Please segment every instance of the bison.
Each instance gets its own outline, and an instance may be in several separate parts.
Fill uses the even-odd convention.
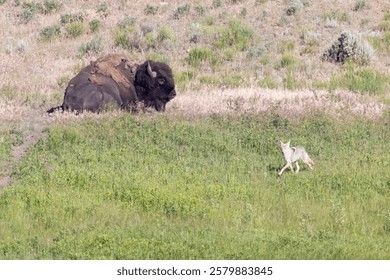
[[[103,108],[109,104],[114,104],[119,107],[128,111],[135,112],[140,105],[144,108],[151,107],[160,112],[165,111],[166,103],[176,96],[174,81],[171,68],[166,64],[149,60],[140,65],[132,64],[126,59],[116,54],[111,54],[93,61],[70,80],[65,91],[62,105],[52,108],[47,111],[49,113],[59,110],[80,112],[87,111],[98,112]]]

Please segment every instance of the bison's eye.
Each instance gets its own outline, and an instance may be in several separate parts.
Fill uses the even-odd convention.
[[[159,78],[158,81],[159,84],[162,85],[165,83],[165,79],[163,78]]]

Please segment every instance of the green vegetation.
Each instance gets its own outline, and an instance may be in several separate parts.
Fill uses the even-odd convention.
[[[212,3],[212,7],[216,9],[216,8],[220,8],[222,5],[222,0],[213,0]]]
[[[22,11],[19,15],[19,17],[23,23],[27,24],[29,22],[38,14],[49,14],[57,11],[61,9],[62,4],[55,0],[46,0],[42,3],[38,2],[23,2],[22,7]]]
[[[125,49],[131,48],[130,47],[130,41],[127,30],[121,29],[115,29],[113,33],[113,35],[114,41],[116,46],[119,46]]]
[[[353,10],[356,11],[360,11],[368,7],[365,1],[366,0],[357,0],[355,3]]]
[[[79,49],[80,54],[83,55],[93,53],[99,53],[101,50],[101,43],[102,41],[100,37],[99,37],[92,39],[92,40],[82,44]]]
[[[62,24],[66,24],[76,22],[83,22],[85,19],[85,15],[82,13],[74,13],[70,14],[66,14],[62,15],[61,14],[60,21]]]
[[[283,68],[291,66],[295,64],[297,60],[296,59],[292,54],[288,54],[288,53],[282,56],[279,62],[276,66],[276,70],[277,69]]]
[[[334,90],[338,88],[342,88],[358,93],[367,93],[374,96],[374,95],[383,96],[387,93],[390,86],[390,75],[388,74],[382,73],[374,69],[367,67],[358,67],[354,64],[350,62],[346,66],[342,74],[333,75],[329,83],[325,83],[325,88],[330,90]]]
[[[147,5],[145,9],[144,8],[144,13],[147,15],[153,15],[157,14],[158,10],[158,7],[156,6]]]
[[[80,36],[84,33],[84,29],[85,29],[83,22],[74,22],[67,24],[65,27],[67,33],[69,37],[74,38],[76,38]]]
[[[89,25],[90,30],[93,34],[94,33],[100,32],[99,31],[101,27],[101,22],[97,19],[95,19],[91,21],[90,20]]]
[[[304,8],[304,3],[300,0],[292,0],[288,3],[288,7],[286,11],[287,15],[291,16],[292,15],[296,14],[299,11]]]
[[[385,14],[382,21],[379,24],[379,30],[382,31],[390,31],[390,12],[389,12]]]
[[[383,36],[383,38],[374,36],[367,38],[368,40],[375,50],[381,53],[386,54],[390,54],[390,32],[385,32]]]
[[[389,259],[390,201],[389,112],[390,75],[386,73],[390,52],[390,11],[386,1],[369,2],[355,0],[346,4],[325,5],[319,1],[295,0],[281,1],[255,0],[164,1],[146,4],[141,1],[112,1],[0,0],[1,9],[6,11],[3,17],[2,62],[10,71],[1,71],[0,78],[5,84],[0,89],[0,180],[12,178],[12,184],[0,192],[0,259]],[[115,112],[116,118],[101,114],[95,117],[56,115],[49,119],[40,114],[61,101],[69,80],[93,59],[112,52],[127,56],[130,62],[139,63],[146,59],[166,62],[171,66],[175,77],[178,103],[172,102],[166,114],[130,114]],[[280,178],[276,173],[284,163],[275,139],[291,140],[293,145],[304,145],[316,164],[313,172],[303,166],[299,175],[288,171]],[[220,100],[230,115],[184,114],[181,103],[210,106],[208,93],[217,95],[227,88],[235,88]],[[344,114],[345,118],[328,115],[334,101],[336,113],[363,109],[385,112],[385,116],[370,120]],[[306,95],[314,105],[327,101],[326,116],[319,111],[305,111],[300,102],[306,102]],[[289,109],[289,100],[277,90],[272,92],[257,88],[301,90],[290,94],[298,96]],[[246,101],[246,88],[264,94],[264,106],[252,107],[261,97],[255,95]],[[48,135],[33,147],[34,129],[44,128]],[[293,116],[299,115],[299,119],[282,117],[273,112],[280,110],[280,104]],[[328,90],[329,95],[321,91],[316,99],[310,96],[312,88]],[[17,80],[38,65],[40,71],[30,71],[28,79]],[[15,67],[14,61],[22,61],[25,67]],[[26,158],[21,148],[26,146],[30,146]],[[193,97],[185,93],[198,91]],[[339,30],[354,30],[339,34]]]
[[[222,28],[219,33],[219,38],[214,42],[214,46],[219,49],[232,48],[236,49],[238,51],[243,51],[248,49],[250,45],[254,33],[253,29],[239,21],[235,20],[230,20],[226,27]]]
[[[125,49],[130,49],[132,46],[132,41],[130,37],[130,33],[131,35],[135,30],[135,25],[136,19],[132,17],[126,17],[118,23],[116,29],[114,29],[113,34],[114,41],[116,46],[119,46]]]
[[[175,37],[174,36],[169,28],[163,26],[158,30],[156,35],[155,35],[152,33],[151,32],[146,34],[146,43],[149,48],[161,48],[164,41],[175,41]]]
[[[49,41],[55,38],[60,36],[61,32],[61,30],[60,26],[56,25],[52,25],[54,26],[49,26],[44,28],[40,33],[41,38],[46,41]]]
[[[189,52],[187,60],[188,64],[192,66],[192,67],[199,68],[202,64],[202,63],[208,61],[211,66],[215,66],[217,64],[218,58],[210,49],[206,48],[194,48]]]
[[[184,5],[177,7],[176,11],[174,12],[174,16],[173,14],[174,19],[179,19],[183,16],[189,14],[190,10],[190,5],[188,4],[184,4]]]
[[[102,16],[107,17],[109,14],[109,8],[107,3],[102,3],[97,6],[97,13],[101,14]]]
[[[233,118],[212,116],[206,119],[189,121],[160,116],[150,119],[125,115],[116,119],[93,121],[51,128],[49,137],[39,143],[19,166],[13,186],[4,190],[0,197],[0,259],[388,259],[390,223],[389,208],[390,175],[382,170],[390,167],[388,132],[385,123],[360,120],[344,122],[317,115],[310,116],[298,124],[277,116],[252,116]],[[303,168],[299,175],[288,172],[280,178],[276,173],[283,163],[282,157],[274,141],[280,137],[305,146],[316,163],[314,172]]]

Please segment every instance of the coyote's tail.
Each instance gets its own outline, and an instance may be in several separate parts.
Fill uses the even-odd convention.
[[[315,164],[313,160],[309,157],[308,158],[308,162],[312,165],[314,166]]]

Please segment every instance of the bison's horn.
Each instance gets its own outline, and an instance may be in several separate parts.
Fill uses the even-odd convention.
[[[152,71],[151,67],[149,62],[148,61],[147,68],[148,75],[154,78],[158,75],[157,74],[155,71]]]

